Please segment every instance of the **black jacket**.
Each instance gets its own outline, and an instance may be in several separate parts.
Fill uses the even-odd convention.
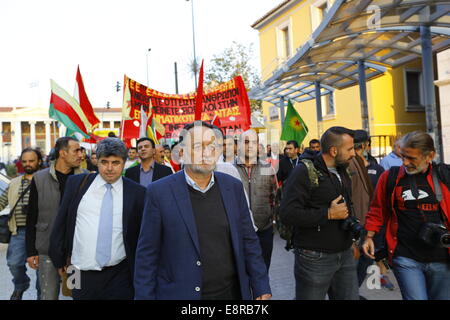
[[[285,184],[280,209],[280,218],[282,223],[294,226],[294,237],[293,241],[294,247],[323,252],[334,253],[346,250],[352,245],[352,237],[350,232],[342,229],[341,225],[343,220],[328,220],[328,209],[332,201],[340,195],[344,196],[346,203],[351,203],[351,180],[345,169],[337,169],[343,181],[343,187],[335,175],[329,172],[323,159],[321,153],[312,159],[314,166],[323,174],[319,179],[319,186],[312,189],[307,168],[302,162],[294,169]]]
[[[78,174],[70,177],[67,182],[67,186],[50,236],[49,255],[53,263],[56,268],[61,268],[67,264],[72,252],[74,235],[79,204],[87,190],[94,180],[97,174],[91,174],[83,187],[80,189],[81,184],[86,174]],[[146,189],[142,186],[126,178],[123,178],[123,237],[125,250],[130,269],[131,274],[133,276],[135,256],[144,207]],[[85,245],[96,245],[95,243]]]
[[[280,159],[279,164],[279,168],[277,174],[277,178],[278,180],[283,182],[284,183],[288,178],[294,167],[300,163],[300,160],[298,156],[296,160],[292,160],[288,157],[284,157]]]
[[[168,167],[160,164],[155,161],[154,164],[154,169],[152,180],[152,182],[156,181],[162,178],[172,174],[172,170]],[[126,177],[138,183],[140,183],[140,174],[141,164],[138,165],[130,168],[125,171],[125,177]]]

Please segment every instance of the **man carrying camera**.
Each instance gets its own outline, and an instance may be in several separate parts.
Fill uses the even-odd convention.
[[[351,194],[351,180],[346,170],[351,160],[355,155],[353,141],[354,131],[341,127],[332,127],[325,132],[321,139],[322,152],[308,160],[303,160],[292,172],[286,183],[280,210],[280,219],[283,224],[294,226],[294,235],[293,239],[295,259],[296,300],[314,300],[325,299],[327,292],[330,299],[341,300],[358,300],[358,287],[356,265],[352,252],[353,239],[358,238],[362,228],[352,213]]]
[[[376,189],[374,198],[366,218],[366,223],[365,227],[368,232],[363,248],[365,254],[373,259],[377,250],[373,242],[373,237],[380,229],[382,225],[386,223],[386,236],[387,252],[404,300],[445,300],[450,299],[450,265],[449,258],[450,236],[448,231],[450,212],[450,171],[448,165],[432,163],[435,153],[433,139],[426,133],[414,131],[405,135],[401,141],[401,154],[403,163],[402,167],[393,167],[382,174]]]

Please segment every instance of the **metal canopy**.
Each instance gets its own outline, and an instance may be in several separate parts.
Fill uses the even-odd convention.
[[[450,4],[446,1],[392,0],[336,0],[325,16],[323,21],[304,45],[298,49],[296,54],[289,60],[258,88],[253,89],[250,93],[250,98],[263,100],[276,104],[280,102],[282,97],[299,102],[315,99],[314,82],[318,81],[321,86],[321,94],[328,94],[335,89],[342,89],[359,83],[358,61],[364,61],[366,81],[382,75],[389,67],[394,68],[418,58],[422,55],[420,31],[421,24],[431,26],[432,46],[433,51],[440,51],[450,46]]]

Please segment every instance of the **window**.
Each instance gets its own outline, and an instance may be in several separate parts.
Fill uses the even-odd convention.
[[[322,94],[321,98],[322,116],[324,120],[327,120],[327,118],[334,118],[335,116],[334,100],[334,96],[332,92],[331,94],[323,95]]]
[[[323,3],[322,5],[318,6],[318,10],[320,21],[323,21],[323,19],[326,14],[328,7],[328,6],[327,2]]]
[[[280,63],[283,63],[291,57],[292,51],[292,41],[290,21],[289,20],[285,22],[278,26],[277,31],[277,45],[278,59]]]
[[[422,74],[420,70],[405,69],[405,93],[406,107],[406,111],[424,111],[423,91],[422,78]]]
[[[327,12],[327,11],[331,6],[331,2],[328,0],[317,0],[310,6],[311,14],[312,30],[314,31],[320,24],[323,20]]]
[[[284,46],[284,58],[288,58],[290,55],[291,50],[290,47],[289,29],[289,27],[285,27],[287,28],[282,29],[283,38]]]

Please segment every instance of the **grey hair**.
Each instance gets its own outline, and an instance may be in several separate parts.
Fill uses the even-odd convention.
[[[127,149],[125,145],[120,139],[116,138],[109,137],[105,139],[98,142],[97,145],[96,149],[97,159],[99,159],[103,157],[116,156],[117,156],[121,158],[125,161],[127,160],[128,154]]]
[[[414,131],[407,134],[401,139],[400,144],[402,148],[406,148],[419,149],[423,156],[427,156],[432,152],[436,151],[432,137],[427,133],[418,131]]]

